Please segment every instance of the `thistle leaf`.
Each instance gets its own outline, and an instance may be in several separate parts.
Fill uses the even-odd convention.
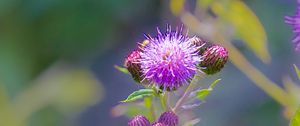
[[[197,92],[197,98],[201,100],[205,100],[205,99],[207,96],[212,90],[213,89],[210,88],[206,89],[202,89]]]
[[[149,97],[154,96],[154,92],[155,93],[153,89],[141,89],[137,91],[135,91],[128,96],[127,99],[126,99],[120,102],[132,102],[137,100],[142,99],[146,97]]]
[[[298,67],[294,64],[294,68],[299,79],[300,81],[300,71]]]
[[[114,66],[115,68],[121,72],[126,73],[124,74],[129,74],[129,70],[128,72],[127,68],[122,67],[115,65]]]
[[[222,79],[218,79],[216,80],[211,84],[209,88],[212,88],[210,89],[214,88],[214,86]]]
[[[214,87],[221,79],[218,79],[214,81],[209,87],[210,88],[204,89],[202,89],[196,92],[196,97],[201,100],[204,101],[205,99],[208,95],[213,89]]]

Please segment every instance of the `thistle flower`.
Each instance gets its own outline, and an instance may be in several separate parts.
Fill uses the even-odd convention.
[[[200,66],[204,68],[202,71],[209,75],[215,74],[216,73],[220,71],[224,66],[227,61],[228,57],[228,53],[227,49],[221,46],[216,45],[209,48],[205,51],[204,50],[203,56],[203,60],[200,64]]]
[[[141,58],[140,53],[141,55],[141,52],[137,50],[132,51],[130,54],[129,54],[125,60],[124,66],[126,67],[131,74],[133,78],[136,82],[140,83],[142,79],[141,78],[142,74],[141,70],[141,66],[139,62],[140,58]]]
[[[158,120],[158,122],[164,124],[168,126],[177,126],[179,123],[178,116],[174,113],[170,111],[168,111],[163,113],[162,113]]]
[[[150,126],[150,122],[149,121],[146,117],[141,115],[138,115],[134,117],[128,122],[128,126]]]
[[[300,6],[298,6],[296,13],[294,16],[285,16],[285,23],[291,25],[292,25],[293,28],[293,32],[296,34],[292,41],[296,46],[295,50],[298,51],[300,51]]]
[[[162,123],[157,123],[157,122],[151,125],[154,126],[168,126]]]
[[[140,60],[142,71],[144,78],[152,82],[158,87],[169,90],[174,90],[183,85],[188,83],[194,75],[196,73],[197,67],[196,65],[200,63],[201,59],[201,56],[197,55],[197,51],[199,47],[197,47],[189,41],[189,37],[182,34],[182,26],[180,30],[172,31],[170,26],[167,26],[167,29],[165,33],[161,33],[161,31],[157,28],[158,35],[153,38],[147,34],[146,37],[150,42],[142,49],[141,59]]]

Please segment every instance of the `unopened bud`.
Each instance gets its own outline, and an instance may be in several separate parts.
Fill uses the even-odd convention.
[[[204,68],[202,71],[209,75],[210,75],[214,74],[218,72],[223,68],[226,63],[228,59],[228,53],[227,49],[221,46],[215,45],[211,47],[204,51],[202,57],[203,57],[203,61],[200,64],[200,66]]]
[[[168,126],[177,126],[179,124],[179,120],[177,115],[173,112],[172,111],[168,111],[163,113],[162,113],[160,117],[159,118],[158,122],[164,124]]]
[[[157,123],[157,122],[151,125],[154,126],[168,126],[162,123]]]
[[[139,61],[141,57],[141,55],[140,57],[141,52],[137,50],[133,51],[129,54],[125,60],[124,66],[126,67],[131,74],[133,78],[136,82],[140,83],[142,79],[141,77],[142,75],[140,61]]]
[[[141,115],[138,115],[134,117],[128,122],[128,126],[150,126],[150,122],[149,121],[146,117]]]

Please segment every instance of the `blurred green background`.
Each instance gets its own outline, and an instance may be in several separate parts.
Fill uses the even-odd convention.
[[[143,33],[154,34],[157,26],[164,28],[167,22],[174,27],[181,24],[180,20],[171,14],[169,7],[169,1],[165,0],[45,0],[0,0],[0,126],[7,126],[125,126],[127,122],[127,117],[113,117],[110,111],[112,107],[116,105],[131,92],[139,88],[129,76],[121,73],[113,68],[114,64],[122,65],[125,56],[136,47],[136,43],[143,40]],[[224,70],[217,76],[222,78],[222,82],[208,98],[207,103],[202,105],[198,111],[201,121],[199,126],[282,126],[288,124],[283,115],[283,108],[258,88],[236,68],[232,64],[228,63]],[[294,52],[291,40],[293,35],[290,26],[285,25],[283,19],[284,15],[292,15],[296,10],[296,0],[245,0],[246,4],[252,9],[259,18],[265,28],[268,38],[268,45],[272,60],[270,64],[264,64],[243,44],[239,41],[233,42],[251,62],[275,82],[282,83],[282,77],[288,75],[296,78],[291,64],[300,64],[299,53]],[[191,0],[187,2],[192,6],[195,1]]]

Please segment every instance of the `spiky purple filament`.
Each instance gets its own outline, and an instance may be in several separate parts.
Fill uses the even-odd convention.
[[[151,81],[160,87],[166,88],[175,89],[181,86],[189,81],[197,71],[196,65],[201,61],[201,56],[197,55],[197,48],[194,44],[190,42],[187,36],[182,34],[182,28],[178,31],[172,32],[170,26],[168,26],[166,31],[163,35],[158,28],[158,35],[153,38],[149,36],[145,37],[151,42],[145,46],[142,52],[140,61],[143,74],[145,79],[147,79]]]
[[[298,4],[298,8],[296,14],[293,16],[285,16],[285,23],[289,24],[293,26],[293,32],[296,34],[293,40],[292,41],[296,46],[295,50],[300,52],[300,7]]]

